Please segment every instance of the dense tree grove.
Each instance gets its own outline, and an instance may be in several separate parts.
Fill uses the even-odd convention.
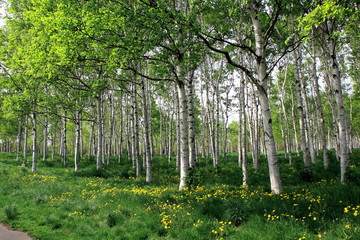
[[[79,163],[85,158],[95,158],[97,170],[110,163],[110,156],[115,156],[119,163],[126,154],[131,161],[137,177],[145,173],[147,183],[152,181],[152,159],[155,154],[167,155],[169,161],[175,161],[180,175],[179,191],[186,188],[189,168],[195,171],[198,160],[212,161],[214,167],[226,158],[226,152],[238,152],[243,176],[243,185],[247,185],[248,152],[251,152],[252,166],[258,168],[260,153],[265,154],[268,162],[271,189],[276,195],[282,192],[281,174],[276,151],[283,150],[293,165],[292,156],[301,154],[304,166],[309,169],[316,163],[316,156],[322,154],[325,172],[329,165],[327,151],[332,148],[336,149],[343,184],[346,180],[349,155],[353,148],[360,148],[360,107],[359,38],[358,27],[360,23],[359,5],[357,1],[319,0],[315,1],[253,0],[124,0],[8,0],[5,25],[1,29],[0,66],[0,151],[17,153],[19,165],[27,166],[30,151],[32,171],[36,171],[36,161],[49,161],[60,153],[64,165],[73,160],[76,172],[80,169]]]

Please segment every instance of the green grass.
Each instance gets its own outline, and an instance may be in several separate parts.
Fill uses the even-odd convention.
[[[294,164],[289,166],[283,154],[279,153],[284,191],[283,195],[275,196],[270,192],[267,166],[265,157],[261,158],[260,167],[256,172],[249,163],[249,187],[241,186],[241,170],[237,165],[237,154],[230,154],[215,168],[204,160],[200,160],[197,170],[189,172],[189,189],[182,192],[177,192],[179,177],[175,169],[175,162],[168,163],[166,157],[154,156],[154,181],[150,185],[145,182],[144,177],[135,178],[130,161],[125,158],[117,165],[115,157],[110,165],[99,171],[95,167],[94,159],[83,160],[80,164],[80,171],[74,173],[70,155],[67,168],[57,161],[38,161],[38,170],[35,174],[15,161],[15,154],[0,154],[0,221],[28,232],[33,238],[46,240],[81,239],[100,239],[233,239],[360,239],[360,189],[359,185],[360,171],[359,150],[355,150],[351,156],[348,183],[344,185],[339,184],[339,164],[335,159],[334,152],[330,152],[331,163],[329,170],[324,171],[320,155],[317,159],[317,165],[312,167],[310,172],[305,170],[299,157],[294,156]]]

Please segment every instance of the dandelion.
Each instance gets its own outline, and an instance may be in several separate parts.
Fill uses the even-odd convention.
[[[346,227],[345,228],[349,230],[350,228],[351,230],[351,226],[349,224],[344,226]]]
[[[318,219],[315,217],[312,219],[315,221]]]
[[[322,235],[320,234],[317,235],[318,238],[322,238]]]

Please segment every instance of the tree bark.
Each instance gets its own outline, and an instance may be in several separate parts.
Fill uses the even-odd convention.
[[[17,141],[16,140],[17,144],[16,157],[16,162],[17,162],[21,161],[18,159],[20,158],[21,146],[22,133],[23,125],[23,121],[22,116],[19,122],[18,128]]]
[[[185,80],[184,76],[180,76],[176,80],[176,84],[179,102],[179,114],[180,146],[180,179],[179,190],[182,191],[186,186],[186,176],[189,164],[189,154],[188,131],[188,113],[187,109],[188,105],[185,87]],[[182,74],[182,68],[178,66],[177,69],[177,73],[180,75]]]
[[[66,166],[67,162],[66,158],[67,148],[67,140],[66,136],[67,126],[67,121],[65,117],[66,116],[66,112],[64,110],[64,115],[61,119],[62,122],[61,137],[60,152],[62,160],[63,165]]]
[[[43,141],[43,161],[45,161],[47,156],[47,151],[48,135],[48,117],[49,116],[45,115],[44,124]]]
[[[251,1],[248,5],[250,12],[254,30],[255,34],[255,42],[257,58],[256,62],[259,82],[256,83],[257,88],[259,93],[259,97],[262,114],[263,126],[265,138],[265,143],[268,162],[271,190],[276,194],[280,194],[282,191],[282,186],[280,174],[280,170],[278,160],[276,156],[276,150],[272,127],[272,121],[270,111],[269,101],[267,91],[267,82],[268,82],[266,70],[265,47],[265,40],[263,37],[262,32],[261,25],[255,4]]]
[[[96,169],[99,170],[102,168],[103,162],[103,138],[103,132],[102,115],[103,117],[102,110],[102,98],[101,93],[97,98],[97,126],[97,143],[96,162]]]
[[[78,109],[76,109],[75,112],[75,138],[74,155],[74,168],[75,172],[79,170],[79,166],[80,150],[80,130],[81,126],[80,125],[80,121],[79,114],[80,114]]]
[[[143,106],[143,110],[144,128],[144,144],[145,160],[146,178],[146,182],[148,182],[148,183],[152,181],[152,160],[150,143],[149,138],[149,127],[148,112],[147,93],[146,84],[144,79],[143,78],[141,82],[142,86]]]
[[[327,147],[326,136],[325,132],[323,108],[319,88],[319,84],[317,75],[316,62],[315,46],[313,42],[313,54],[312,59],[313,57],[312,68],[312,81],[315,93],[315,97],[318,116],[319,131],[320,131],[321,144],[323,152],[323,160],[324,168],[328,170],[329,164],[328,154]]]
[[[32,112],[32,172],[35,172],[36,170],[36,155],[37,147],[36,149],[37,139],[37,126],[36,117],[37,117],[35,112]]]
[[[139,127],[138,112],[137,95],[136,76],[135,74],[134,77],[132,85],[132,123],[131,127],[132,135],[132,155],[133,161],[135,165],[136,175],[136,177],[140,177],[141,173],[141,166],[139,156],[139,135],[138,131]]]
[[[194,101],[194,92],[193,85],[194,71],[191,71],[190,73],[188,87],[188,100],[189,98],[188,104],[188,108],[189,134],[189,138],[190,142],[189,149],[189,168],[192,168],[196,167],[196,155],[195,134],[195,130]]]
[[[289,165],[292,165],[292,152],[291,154],[292,147],[292,143],[290,135],[290,131],[289,122],[285,106],[285,88],[287,80],[288,64],[286,65],[285,76],[284,81],[280,90],[280,99],[282,111],[284,116],[286,131],[286,140],[287,144],[286,144],[289,160]]]
[[[297,50],[293,50],[294,68],[294,75],[296,87],[297,97],[297,106],[299,118],[300,133],[301,139],[301,149],[303,153],[303,158],[304,164],[306,168],[310,168],[309,153],[308,144],[306,136],[305,121],[304,110],[303,99],[301,93],[300,71],[299,69],[300,67],[300,62],[299,56]]]
[[[342,90],[340,72],[337,60],[336,45],[335,39],[331,36],[328,40],[328,48],[330,59],[330,64],[332,72],[332,82],[333,86],[334,86],[338,117],[338,125],[340,152],[340,159],[341,179],[341,183],[345,184],[348,165],[348,157],[349,149],[348,144],[347,129],[346,114],[344,106]],[[332,32],[333,27],[335,19],[328,19],[327,24],[328,32]]]

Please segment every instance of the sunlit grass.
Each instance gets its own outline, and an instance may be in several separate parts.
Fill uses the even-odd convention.
[[[359,213],[360,209],[360,190],[356,180],[343,185],[339,184],[337,163],[333,161],[331,170],[326,173],[319,164],[311,169],[311,179],[303,178],[300,158],[293,166],[287,165],[285,158],[282,162],[284,193],[277,196],[269,191],[267,169],[263,159],[260,169],[256,171],[249,167],[251,185],[247,187],[241,186],[241,172],[236,163],[236,155],[229,154],[216,169],[204,162],[199,162],[197,171],[192,175],[194,179],[185,191],[178,192],[178,174],[173,163],[168,164],[166,159],[157,156],[154,161],[154,183],[146,184],[144,178],[134,178],[130,161],[123,161],[121,165],[114,164],[99,171],[95,170],[92,162],[85,161],[81,162],[82,169],[78,173],[74,173],[70,164],[66,169],[57,161],[49,163],[39,161],[38,171],[34,174],[13,161],[14,156],[8,154],[0,160],[0,208],[0,221],[29,232],[34,237],[40,239],[207,239],[357,239],[360,235]],[[350,179],[357,179],[359,160],[352,157]]]

